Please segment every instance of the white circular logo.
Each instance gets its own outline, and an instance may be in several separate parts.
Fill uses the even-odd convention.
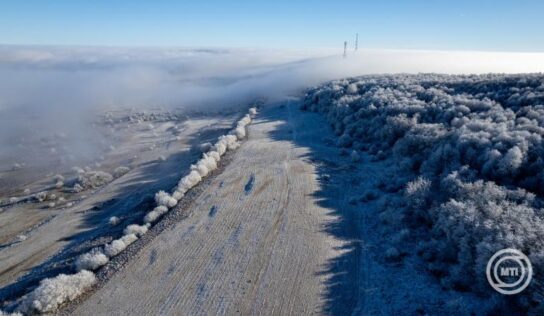
[[[487,279],[490,285],[499,293],[507,295],[513,295],[521,292],[531,283],[533,271],[532,266],[527,256],[520,251],[515,249],[504,249],[495,253],[488,262],[486,270]]]

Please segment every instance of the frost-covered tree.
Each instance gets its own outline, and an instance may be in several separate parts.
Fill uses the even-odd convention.
[[[403,174],[408,180],[404,188],[401,202],[392,206],[386,204],[380,216],[384,223],[409,227],[421,239],[416,242],[419,255],[425,260],[429,271],[439,276],[444,287],[488,293],[492,291],[485,280],[485,264],[494,252],[507,247],[519,249],[529,256],[536,270],[544,269],[544,145],[544,74],[508,75],[470,75],[454,76],[431,74],[399,75],[367,76],[333,81],[307,91],[301,109],[323,113],[338,136],[337,145],[366,151],[378,159],[391,159]],[[539,283],[528,289],[529,295],[517,302],[527,308],[539,304],[538,292],[544,291]],[[394,247],[383,251],[389,259],[398,257]],[[390,177],[382,189],[395,185]],[[405,238],[394,238],[399,242],[404,242]]]

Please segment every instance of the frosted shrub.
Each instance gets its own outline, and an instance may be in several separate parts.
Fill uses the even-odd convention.
[[[202,180],[202,176],[196,171],[192,170],[189,174],[181,179],[178,184],[177,191],[178,191],[182,194],[186,193],[188,190],[192,188]]]
[[[214,149],[220,156],[224,155],[227,149],[227,146],[225,142],[222,142],[220,141],[214,145]]]
[[[159,191],[159,192],[155,194],[155,202],[156,202],[158,206],[164,206],[168,208],[174,207],[174,206],[179,202],[167,193],[163,191]]]
[[[102,186],[112,181],[114,177],[110,174],[105,172],[99,171],[89,171],[79,175],[77,179],[77,184],[79,184],[82,188],[86,189],[93,188],[97,188]]]
[[[132,225],[128,225],[124,230],[124,234],[127,235],[133,234],[139,237],[140,237],[146,234],[148,230],[148,226],[144,225],[130,224]]]
[[[506,153],[499,163],[499,168],[500,172],[506,175],[516,175],[518,170],[522,164],[523,160],[523,154],[518,146],[514,146],[506,152]]]
[[[208,175],[209,171],[205,164],[200,162],[195,165],[191,165],[190,169],[193,171],[196,171],[202,177],[204,177]]]
[[[116,168],[115,168],[113,173],[114,177],[118,178],[124,175],[130,171],[130,168],[129,168],[125,166],[120,166]]]
[[[237,124],[238,126],[245,127],[247,125],[251,122],[251,118],[250,115],[246,114],[243,118],[238,121]]]
[[[172,194],[172,197],[177,200],[179,201],[180,200],[184,197],[184,193],[180,192],[177,186],[176,188]]]
[[[39,286],[26,296],[23,299],[19,307],[20,311],[26,314],[41,313],[48,313],[55,312],[59,306],[66,302],[72,301],[82,294],[96,283],[97,279],[93,273],[85,270],[76,274],[70,275],[61,274],[56,277],[42,280]]]
[[[35,194],[34,197],[38,202],[42,202],[47,199],[47,193],[45,192],[39,192]]]
[[[115,256],[116,256],[123,251],[131,244],[135,242],[138,238],[135,234],[127,234],[129,235],[125,235],[119,239],[115,240],[114,240],[110,243],[105,245],[104,248],[104,254],[111,258]]]
[[[110,260],[108,258],[100,249],[96,248],[89,252],[81,255],[77,258],[75,262],[75,266],[77,271],[86,270],[95,270],[104,265]]]
[[[356,94],[357,92],[357,85],[352,83],[353,84],[349,84],[347,88],[347,92],[351,94]]]
[[[235,134],[238,139],[242,139],[246,137],[246,131],[245,127],[241,126],[238,126],[235,130]]]
[[[144,217],[144,223],[152,223],[156,221],[159,217],[168,212],[168,208],[166,206],[162,206],[162,205],[156,207]]]
[[[215,151],[211,151],[206,154],[210,155],[208,156],[212,158],[216,161],[216,163],[220,161],[221,159],[221,157],[219,153]]]
[[[213,156],[207,154],[203,154],[203,158],[198,162],[204,164],[208,170],[210,172],[216,169],[217,169],[217,163],[216,159],[212,157]]]
[[[431,186],[431,182],[429,180],[419,176],[416,180],[409,182],[406,186],[405,193],[408,202],[411,207],[415,209],[425,209],[428,205],[429,195]]]
[[[220,136],[219,141],[225,144],[227,149],[230,150],[234,150],[238,148],[240,144],[239,143],[235,135],[223,135],[225,136]]]
[[[9,201],[9,204],[13,204],[18,203],[21,199],[17,197],[10,197],[8,201]]]
[[[120,219],[117,217],[115,216],[111,216],[113,217],[110,217],[108,221],[111,226],[115,226],[119,224],[120,223]]]
[[[195,176],[191,176],[191,173],[185,181],[182,178],[181,182],[182,184],[181,186],[185,188],[190,189],[192,184],[191,182],[195,181],[195,184],[201,181],[202,178],[206,177],[209,173],[217,169],[217,163],[221,157],[217,152],[213,151],[212,152],[203,154],[203,157],[195,164],[191,166],[191,170],[195,172],[200,176],[200,180],[196,181],[198,178]]]
[[[78,193],[83,191],[84,189],[80,184],[76,183],[73,187],[72,190],[73,192]]]

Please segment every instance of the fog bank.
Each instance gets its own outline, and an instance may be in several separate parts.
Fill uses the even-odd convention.
[[[159,107],[178,110],[196,109],[206,111],[236,106],[258,98],[276,99],[328,80],[357,75],[385,73],[410,73],[429,72],[457,74],[498,72],[503,73],[544,72],[544,54],[527,53],[455,52],[421,51],[369,50],[350,51],[344,59],[340,50],[193,49],[183,48],[123,48],[0,46],[0,149],[0,170],[5,170],[6,164],[11,165],[22,139],[45,137],[49,135],[67,135],[65,142],[81,153],[92,154],[93,148],[90,144],[96,135],[88,123],[99,112],[110,109],[129,108],[149,109]]]

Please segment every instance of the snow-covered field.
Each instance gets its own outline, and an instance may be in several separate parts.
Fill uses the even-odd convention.
[[[200,144],[212,141],[229,130],[237,114],[224,113],[220,116],[194,116],[188,119],[186,115],[160,114],[156,112],[152,116],[117,112],[116,119],[107,118],[107,123],[96,125],[98,129],[108,134],[108,145],[101,158],[80,167],[65,163],[50,165],[35,169],[27,166],[3,172],[5,184],[1,188],[2,197],[16,197],[4,199],[0,215],[2,247],[0,251],[0,280],[2,297],[6,299],[18,296],[30,285],[34,284],[43,277],[70,270],[77,255],[116,236],[127,224],[140,220],[151,205],[155,192],[171,188],[201,153]],[[29,178],[17,186],[15,179]],[[39,143],[33,149],[39,153]],[[57,175],[49,174],[53,169]]]
[[[149,143],[149,130],[156,128],[147,120],[143,135],[127,126],[127,121],[132,121],[132,116],[113,119],[111,115],[107,115],[108,124],[122,123],[122,128],[115,135],[128,137],[118,143],[121,153],[135,155],[129,158],[130,165],[115,168],[111,174],[105,171],[75,170],[74,178],[66,182],[71,184],[65,188],[66,177],[61,175],[55,176],[55,181],[63,182],[21,201],[9,200],[7,213],[19,217],[22,209],[32,209],[49,200],[58,201],[53,195],[62,194],[64,200],[59,208],[54,201],[46,205],[51,217],[25,230],[27,223],[24,217],[7,219],[12,230],[19,234],[14,241],[5,245],[2,253],[3,303],[25,314],[55,312],[61,304],[76,299],[96,283],[97,279],[91,271],[98,269],[146,233],[153,224],[171,208],[177,205],[187,192],[217,168],[220,158],[228,151],[239,147],[239,142],[246,137],[246,128],[257,111],[253,108],[233,126],[225,120],[241,115],[223,112],[219,120],[209,115],[203,118],[194,117],[190,120],[181,120],[179,116],[169,113],[165,115],[153,114],[154,121],[159,127],[151,135],[157,137],[161,134],[160,141],[155,140],[145,149],[141,148],[142,139]],[[168,153],[152,159],[139,158],[139,152]],[[107,164],[95,164],[96,167],[107,168]],[[111,164],[115,159],[101,159]],[[122,236],[116,239],[121,228]],[[64,274],[73,270],[79,273]],[[19,210],[13,205],[23,205]],[[172,195],[168,194],[173,186]],[[224,135],[229,129],[231,133]],[[39,282],[39,286],[32,289]]]

